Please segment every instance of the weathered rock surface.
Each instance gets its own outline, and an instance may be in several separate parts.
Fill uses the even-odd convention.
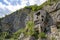
[[[9,31],[9,32],[14,32],[17,31],[18,29],[20,29],[20,28],[25,28],[26,25],[26,23],[30,19],[28,18],[29,17],[28,14],[30,13],[30,10],[29,9],[22,9],[21,11],[17,11],[12,13],[13,13],[3,18],[3,20],[1,21],[1,25],[2,25],[2,31]],[[24,10],[24,11],[23,11]]]
[[[38,29],[40,33],[41,31],[45,32],[46,34],[50,34],[50,33],[52,34],[53,33],[53,35],[55,36],[55,38],[57,37],[55,35],[57,35],[59,32],[58,32],[57,24],[60,24],[60,2],[58,2],[57,4],[53,4],[53,5],[47,5],[47,6],[45,6],[42,9],[36,12],[37,14],[34,13],[34,14],[31,11],[30,9],[23,9],[15,12],[5,17],[0,21],[0,28],[2,28],[2,31],[9,31],[10,33],[16,32],[18,29],[25,28],[26,27],[26,22],[31,19],[30,16],[28,14],[32,13],[34,15],[34,22],[35,22],[35,26],[36,28],[38,27]],[[28,37],[26,38],[24,37],[23,33],[22,36],[20,35],[20,38],[19,39],[22,38],[22,40],[35,40],[35,38],[34,37]],[[42,27],[40,28],[40,26]],[[57,34],[55,34],[57,32]],[[58,39],[59,36],[57,38]],[[60,34],[59,35],[60,35]],[[22,36],[23,36],[23,37]],[[24,39],[23,39],[24,38]]]
[[[40,32],[43,32],[47,34],[51,34],[50,38],[51,36],[57,39],[56,40],[59,40],[58,38],[60,38],[59,36],[58,28],[59,29],[57,23],[59,23],[59,25],[60,25],[60,2],[58,2],[57,4],[53,4],[53,5],[48,5],[42,8],[42,10],[38,11],[34,14],[34,23],[35,23],[35,27],[37,27],[39,29],[38,31],[39,31],[39,34]],[[42,29],[40,30],[40,29]],[[60,26],[59,26],[60,27]],[[53,36],[52,35],[53,35]],[[51,38],[52,39],[52,38]],[[46,40],[47,40],[47,39]]]

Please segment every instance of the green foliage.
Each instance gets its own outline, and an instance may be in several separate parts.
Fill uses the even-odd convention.
[[[37,11],[37,7],[39,6],[35,5],[34,6],[30,6],[32,7],[32,11]]]
[[[36,37],[34,38],[37,39],[39,38],[38,34],[39,36],[39,32],[34,31],[34,34],[32,36]]]
[[[24,32],[24,29],[21,29],[19,30],[13,34],[12,38],[17,39],[19,39],[17,38],[21,35],[20,34]]]
[[[37,11],[37,7],[39,6],[35,5],[32,5],[30,6],[26,6],[25,8],[31,9],[33,11]]]
[[[44,38],[46,38],[46,34],[43,32],[42,31],[39,35],[39,37]]]
[[[44,6],[52,4],[51,3],[51,1],[49,0],[47,1],[41,5],[39,5],[39,6],[35,4],[36,5],[26,6],[25,8],[31,9],[33,11],[37,11],[43,8]]]
[[[9,33],[7,32],[1,32],[0,35],[0,40],[2,40],[6,39],[7,35],[9,35]]]
[[[32,35],[34,32],[34,22],[30,21],[28,21],[26,25],[26,29],[28,30],[27,34],[30,35]]]
[[[11,37],[9,34],[9,32],[4,32],[0,33],[0,40],[4,40],[4,39],[8,38],[12,40],[16,40],[15,39],[17,40],[21,33],[23,33],[28,36],[30,35],[35,36],[36,40],[38,37],[45,38],[46,38],[46,34],[43,32],[42,32],[38,34],[38,33],[34,31],[34,22],[32,21],[28,21],[26,25],[26,28],[25,29],[21,29],[14,33],[13,34]],[[59,1],[57,0],[49,0],[47,1],[41,5],[37,6],[39,5],[34,5],[24,7],[32,10],[30,11],[37,11],[43,8],[44,6],[49,5],[50,5],[52,1],[57,2]],[[0,18],[0,22],[2,19],[3,18]],[[53,37],[52,39],[54,39]],[[32,15],[32,17],[33,17],[33,16]],[[60,26],[59,27],[60,29]]]
[[[34,4],[36,5],[26,6],[25,8],[31,9],[33,11],[37,11],[41,9],[42,9],[43,5],[37,6],[39,5]]]
[[[32,35],[34,33],[33,26],[34,28],[34,23],[32,21],[28,21],[26,25],[26,26],[28,30],[26,33],[26,29],[21,29],[14,33],[10,39],[12,40],[16,40],[14,39],[18,40],[18,36],[19,37],[21,33],[23,33],[27,36]]]
[[[47,1],[41,5],[39,5],[39,6],[35,4],[36,5],[26,6],[25,8],[31,9],[33,11],[37,11],[41,9],[45,6],[47,5],[51,5],[52,1],[53,2],[57,3],[59,0],[49,0]]]

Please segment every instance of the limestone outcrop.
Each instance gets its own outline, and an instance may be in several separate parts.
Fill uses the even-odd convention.
[[[11,13],[13,14],[8,15],[1,20],[2,31],[9,31],[11,33],[15,32],[21,28],[25,28],[26,24],[26,23],[29,19],[28,13],[30,13],[30,10],[28,9],[21,9],[21,10]],[[23,12],[23,10],[24,10],[24,11]]]
[[[11,14],[3,18],[0,22],[0,28],[2,28],[2,31],[10,31],[8,32],[13,33],[22,28],[25,28],[26,26],[26,22],[30,20],[33,19],[34,23],[34,26],[35,32],[37,27],[39,33],[38,34],[41,32],[47,33],[46,34],[47,38],[45,39],[41,39],[44,40],[52,40],[52,36],[53,37],[57,40],[60,40],[60,25],[59,27],[60,23],[60,2],[56,2],[58,3],[53,3],[55,4],[45,6],[41,9],[37,11],[36,11],[33,13],[34,12],[29,9],[22,9],[18,11],[14,12]],[[26,37],[25,38],[24,34],[21,34],[18,39],[21,40],[35,40],[35,37],[34,36]],[[30,17],[29,14],[32,13],[33,17],[33,18]],[[41,40],[39,37],[37,40]],[[22,35],[22,36],[21,37],[21,35]]]
[[[60,12],[60,5],[59,7],[60,3],[59,2],[56,4],[54,4],[51,6],[48,5],[44,7],[40,10],[35,13],[34,15],[34,19],[35,27],[39,29],[39,33],[42,32],[46,33],[47,34],[52,35],[49,37],[55,37],[55,40],[60,40],[57,38],[60,38],[59,35],[57,22],[60,26],[60,14],[59,16]],[[45,39],[47,40],[51,40],[53,38],[49,39]]]
[[[60,35],[60,32],[59,31],[60,28],[59,28],[60,26],[57,25],[60,25],[60,2],[58,2],[57,4],[54,3],[53,5],[50,6],[49,5],[45,6],[42,9],[37,11],[38,11],[33,14],[33,20],[35,25],[36,25],[34,26],[35,30],[38,29],[38,32],[41,33],[42,32],[46,33],[47,36],[47,38],[45,39],[44,37],[43,39],[39,38],[37,40],[53,40],[54,37],[54,40],[60,40],[60,36],[59,35]],[[30,38],[30,39],[28,39],[29,40],[32,38],[28,37],[27,38]],[[32,39],[32,40],[34,40],[34,39]],[[33,37],[32,37],[33,38]],[[27,39],[26,40],[27,40]]]

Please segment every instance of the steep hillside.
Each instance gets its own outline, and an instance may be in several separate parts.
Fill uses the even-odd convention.
[[[26,6],[25,8],[18,10],[14,12],[9,15],[7,15],[3,18],[0,18],[0,33],[1,31],[0,35],[0,39],[3,40],[7,39],[12,40],[60,40],[60,1],[58,0],[49,0],[47,1],[41,5],[40,6],[34,5],[30,6]]]
[[[25,26],[26,21],[29,20],[28,15],[31,11],[30,9],[22,9],[20,10],[16,10],[18,11],[14,12],[11,14],[4,17],[2,21],[1,19],[2,30],[3,29],[2,31],[7,31],[14,32],[21,28],[24,28]]]

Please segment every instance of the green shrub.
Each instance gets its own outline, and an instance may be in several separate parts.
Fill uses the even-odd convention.
[[[37,11],[43,8],[44,6],[49,5],[51,4],[51,0],[49,0],[44,3],[40,5],[39,6],[35,4],[36,5],[26,6],[25,8],[31,9],[33,11]]]
[[[33,11],[37,11],[37,7],[39,7],[35,4],[36,5],[26,6],[25,8],[31,9]]]
[[[9,35],[9,33],[7,32],[1,32],[0,35],[0,40],[2,40],[6,39],[7,35]]]
[[[34,32],[34,23],[32,21],[28,21],[26,25],[26,27],[28,30],[27,34],[30,35],[32,35]]]
[[[39,6],[35,4],[35,5],[28,6],[24,7],[30,9],[33,11],[37,11],[41,9],[45,6],[47,5],[51,5],[52,1],[53,2],[57,3],[59,0],[49,0],[40,5]]]
[[[10,39],[18,39],[18,38],[22,32],[23,34],[24,32],[25,36],[27,36],[32,35],[34,32],[34,28],[33,30],[34,24],[32,21],[28,21],[26,25],[26,26],[28,30],[26,33],[26,29],[21,29],[14,33]]]
[[[44,32],[40,32],[42,33],[39,33],[39,37],[44,38],[46,38],[46,34]]]
[[[19,39],[17,38],[21,35],[20,34],[24,32],[24,29],[21,29],[19,30],[13,34],[12,38],[17,39]]]

